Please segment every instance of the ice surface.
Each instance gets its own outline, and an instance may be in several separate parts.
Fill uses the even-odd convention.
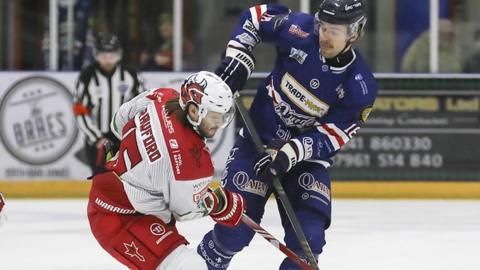
[[[320,257],[320,270],[453,270],[480,270],[480,201],[438,200],[334,200],[332,227],[327,232],[327,243]],[[108,270],[125,269],[105,252],[100,247],[91,234],[86,216],[86,200],[11,200],[7,200],[8,222],[0,228],[0,270],[70,270],[91,269]],[[230,270],[277,269],[284,256],[260,236],[255,236],[249,247],[235,257],[231,264]],[[191,243],[191,248],[195,248],[205,232],[209,230],[213,223],[208,217],[200,220],[178,223],[179,231],[184,234]],[[268,231],[283,241],[282,230],[274,201],[269,201],[262,225]]]

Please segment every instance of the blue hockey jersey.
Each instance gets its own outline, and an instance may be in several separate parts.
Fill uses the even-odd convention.
[[[375,100],[377,93],[376,83],[372,73],[356,50],[351,50],[347,53],[342,54],[343,59],[325,59],[320,53],[319,39],[313,16],[305,13],[292,12],[282,5],[256,5],[244,12],[239,23],[234,30],[228,45],[247,49],[251,52],[259,42],[273,43],[276,48],[277,56],[274,69],[260,86],[249,112],[263,142],[275,139],[292,140],[300,150],[298,161],[305,160],[319,163],[328,168],[332,164],[331,157],[335,155],[341,147],[349,141],[367,119]]]

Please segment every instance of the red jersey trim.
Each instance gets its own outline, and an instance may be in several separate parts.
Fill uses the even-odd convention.
[[[213,176],[214,170],[210,154],[203,139],[193,130],[189,127],[184,126],[174,115],[168,115],[164,107],[167,101],[173,98],[178,97],[178,93],[172,89],[159,89],[154,92],[158,95],[161,94],[162,98],[154,100],[155,106],[163,133],[163,135],[170,159],[174,176],[176,180],[184,181],[195,180]]]

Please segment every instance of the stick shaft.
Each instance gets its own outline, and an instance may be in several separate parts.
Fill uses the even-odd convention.
[[[300,224],[290,203],[283,187],[279,179],[274,177],[273,181],[273,185],[275,192],[285,211],[287,216],[291,223],[298,241],[299,241],[302,250],[307,257],[308,262],[315,267],[314,269],[319,269],[315,258],[306,238],[303,230]],[[258,152],[260,153],[265,151],[263,144],[260,137],[257,132],[248,112],[243,103],[240,95],[238,91],[234,95],[234,101],[236,106],[253,141]]]
[[[289,258],[295,262],[304,270],[315,270],[315,268],[310,265],[306,262],[277,239],[249,217],[245,214],[242,215],[242,220],[244,223],[258,234],[260,235],[283,253]]]

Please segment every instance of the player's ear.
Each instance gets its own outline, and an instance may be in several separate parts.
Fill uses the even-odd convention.
[[[197,106],[195,104],[189,103],[187,109],[187,113],[188,115],[192,121],[198,121],[199,115],[199,110]]]
[[[353,33],[355,34],[352,34],[349,40],[350,43],[353,43],[359,40],[359,36],[358,33]]]

